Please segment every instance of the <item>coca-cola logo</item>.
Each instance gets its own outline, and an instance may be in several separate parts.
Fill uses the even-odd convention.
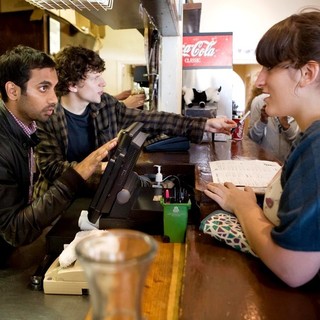
[[[211,41],[207,41],[201,40],[193,44],[183,44],[182,51],[182,56],[185,57],[212,57],[216,54],[216,50],[215,46],[217,42],[216,40]]]
[[[225,33],[221,34],[217,33],[213,33],[211,34],[205,34],[187,35],[183,37],[182,51],[183,69],[204,68],[211,68],[232,67],[232,33]]]

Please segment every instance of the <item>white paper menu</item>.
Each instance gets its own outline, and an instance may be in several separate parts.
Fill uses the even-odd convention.
[[[213,182],[218,183],[231,182],[239,187],[249,186],[253,188],[256,193],[264,193],[267,186],[274,176],[281,168],[281,167],[277,162],[260,160],[220,160],[216,161],[209,162],[210,166]]]

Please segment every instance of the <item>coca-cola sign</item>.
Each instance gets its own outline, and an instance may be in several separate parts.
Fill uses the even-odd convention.
[[[183,69],[206,68],[228,68],[232,67],[232,33],[204,33],[200,34],[184,35],[183,37],[182,54],[183,64]]]

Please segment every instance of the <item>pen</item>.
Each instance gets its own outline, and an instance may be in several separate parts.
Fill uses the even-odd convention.
[[[170,193],[168,189],[166,189],[165,192],[165,203],[170,203]]]
[[[232,128],[230,132],[232,133],[241,125],[242,125],[245,120],[249,115],[250,113],[250,109],[241,119],[237,124],[237,127],[233,128]]]

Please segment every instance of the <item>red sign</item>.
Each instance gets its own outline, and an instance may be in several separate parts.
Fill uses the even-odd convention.
[[[183,36],[182,57],[183,61],[182,64],[184,69],[214,68],[228,68],[232,67],[232,33],[203,33],[201,34],[192,34]]]

